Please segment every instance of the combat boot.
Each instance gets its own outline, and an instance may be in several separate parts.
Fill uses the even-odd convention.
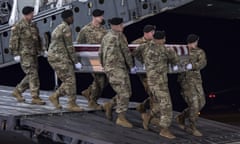
[[[85,90],[81,92],[81,95],[85,97],[89,102],[90,100],[90,96],[91,92],[90,94],[90,88],[89,88],[85,89]]]
[[[136,106],[136,110],[141,113],[145,113],[146,111],[143,103],[141,103]]]
[[[56,109],[61,109],[62,107],[59,103],[59,97],[57,93],[56,92],[52,94],[49,98],[50,102],[53,104]]]
[[[84,110],[74,102],[70,102],[70,104],[69,102],[67,107],[68,111],[80,112]]]
[[[116,121],[116,124],[121,126],[124,127],[131,128],[134,126],[126,119],[125,114],[125,112],[122,112],[118,114],[118,117]]]
[[[143,127],[146,131],[147,130],[150,128],[148,128],[150,120],[151,120],[151,117],[149,113],[142,113]]]
[[[176,121],[179,127],[179,128],[184,129],[185,127],[185,118],[184,114],[180,114],[176,117]]]
[[[102,106],[100,105],[95,101],[94,100],[90,100],[89,102],[88,100],[88,107],[95,110],[102,110]]]
[[[185,129],[187,132],[195,136],[200,137],[204,135],[196,128],[195,124],[191,124],[190,122],[190,127]]]
[[[21,94],[17,89],[15,89],[12,94],[17,100],[19,102],[24,102],[25,100]]]
[[[113,104],[111,102],[107,102],[103,104],[103,108],[105,112],[106,117],[108,120],[112,120],[112,110]]]
[[[152,119],[151,117],[150,124],[157,126],[159,126],[159,118],[157,118],[153,117]]]
[[[41,99],[39,98],[41,97],[33,97],[32,100],[32,104],[41,105],[45,105],[47,103]]]
[[[167,128],[161,128],[159,135],[169,139],[173,139],[177,137],[176,136],[172,134],[170,130]]]

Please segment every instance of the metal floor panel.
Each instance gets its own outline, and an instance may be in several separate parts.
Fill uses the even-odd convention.
[[[159,131],[159,127],[154,126],[150,126],[150,131],[147,131],[142,128],[141,118],[139,113],[133,110],[128,110],[127,116],[134,126],[132,129],[120,127],[115,124],[116,116],[114,114],[114,121],[110,121],[105,118],[104,113],[100,111],[80,113],[78,114],[67,114],[60,116],[38,117],[25,118],[21,119],[21,125],[32,127],[41,131],[53,133],[64,136],[70,137],[75,141],[79,140],[91,143],[95,143],[97,144],[101,143],[128,144],[157,144],[159,143],[168,144],[217,144],[236,143],[240,141],[240,127],[237,127],[213,121],[200,118],[199,121],[198,126],[200,130],[205,135],[202,137],[195,137],[178,128],[174,120],[171,128],[172,132],[178,137],[173,140],[169,140],[162,137],[158,135]]]
[[[22,103],[17,102],[15,98],[11,95],[14,88],[12,87],[4,86],[0,86],[0,116],[22,116],[37,115],[41,114],[58,113],[62,113],[69,112],[66,110],[68,97],[67,96],[63,97],[60,98],[60,104],[62,104],[63,108],[62,110],[56,110],[54,106],[52,105],[48,99],[48,97],[54,92],[52,91],[40,91],[40,96],[46,103],[46,105],[32,105],[31,102],[31,97],[29,91],[26,91],[23,95],[26,100],[26,102]],[[82,107],[83,107],[85,111],[89,111],[93,110],[87,107],[87,100],[82,96],[78,95],[77,98],[77,104]],[[137,103],[133,102],[129,103],[129,108],[135,108]],[[100,98],[98,102],[102,104],[110,99],[108,99]]]
[[[75,113],[77,112],[69,112],[65,109],[61,110],[56,110],[48,100],[48,96],[53,92],[49,91],[40,91],[40,97],[48,103],[43,106],[29,104],[31,101],[31,97],[28,91],[22,95],[28,101],[25,103],[18,103],[11,94],[14,87],[0,86],[0,125],[2,130],[19,130],[23,129],[29,131],[29,133],[36,132],[36,134],[49,136],[52,140],[57,141],[64,142],[68,144],[77,144],[81,141],[90,144],[112,144],[110,143],[124,144],[168,144],[228,144],[240,143],[240,127],[225,124],[201,118],[199,120],[197,126],[204,135],[203,137],[195,137],[178,128],[174,119],[170,129],[178,137],[172,141],[159,136],[159,127],[150,125],[150,131],[147,131],[142,128],[142,123],[140,113],[130,109],[127,113],[127,118],[133,123],[134,127],[132,129],[120,127],[115,124],[116,118],[116,113],[114,113],[114,120],[110,121],[106,119],[103,111],[93,111],[87,107],[87,102],[84,97],[78,95],[77,104],[83,107],[86,111]],[[67,97],[62,97],[59,102],[66,108],[67,102]],[[129,108],[135,109],[137,103],[131,101]],[[101,104],[109,100],[101,98],[99,101]],[[177,112],[174,112],[174,117],[176,116]]]

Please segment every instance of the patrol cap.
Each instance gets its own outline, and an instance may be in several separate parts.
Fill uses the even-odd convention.
[[[66,10],[62,12],[61,15],[62,18],[65,19],[69,17],[73,16],[73,14],[72,10]]]
[[[123,23],[123,19],[119,17],[113,17],[113,18],[108,20],[110,24],[114,25],[118,25],[122,23]]]
[[[34,7],[29,6],[25,6],[22,10],[22,14],[25,15],[27,15],[33,12],[34,11]]]
[[[104,11],[99,9],[95,9],[92,13],[93,16],[95,17],[102,16],[104,13]]]
[[[155,31],[154,36],[153,34],[154,39],[164,39],[166,35],[165,36],[165,31]]]
[[[147,25],[143,28],[143,32],[146,32],[147,33],[152,31],[156,29],[156,26],[152,25]]]
[[[199,36],[198,36],[195,34],[189,34],[187,38],[187,43],[192,43],[199,40]]]

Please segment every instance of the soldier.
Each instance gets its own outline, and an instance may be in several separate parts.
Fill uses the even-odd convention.
[[[187,45],[189,49],[189,55],[190,63],[186,65],[186,69],[190,70],[179,74],[178,79],[179,82],[181,87],[181,93],[184,99],[188,106],[183,112],[176,117],[176,120],[180,128],[184,129],[188,132],[189,132],[195,136],[202,136],[202,134],[196,127],[196,119],[197,121],[199,111],[202,109],[205,104],[205,97],[202,85],[202,80],[200,70],[204,68],[206,66],[207,62],[205,53],[202,49],[198,48],[198,42],[199,38],[198,36],[194,34],[190,34],[187,38]],[[185,125],[185,119],[189,120],[189,127]]]
[[[128,48],[128,43],[124,34],[123,33],[123,19],[118,17],[115,17],[109,20],[109,21],[111,28],[111,29],[103,38],[99,52],[100,61],[103,67],[109,82],[113,89],[116,93],[116,97],[114,97],[112,101],[104,104],[104,110],[105,108],[107,118],[110,119],[112,118],[112,109],[113,105],[116,105],[116,111],[118,114],[117,121],[116,119],[116,124],[121,126],[130,128],[133,127],[131,123],[126,119],[126,112],[128,108],[129,99],[131,95],[131,86],[129,76],[129,70],[133,68],[133,63],[132,59],[131,54]]]
[[[32,23],[34,8],[29,6],[27,6],[22,9],[23,18],[13,26],[11,30],[11,34],[9,46],[10,49],[12,54],[14,55],[14,59],[16,62],[20,62],[22,70],[26,75],[22,80],[16,87],[12,94],[17,100],[19,102],[24,102],[25,100],[22,95],[22,94],[26,89],[30,88],[30,90],[32,98],[32,104],[44,105],[45,103],[39,96],[39,86],[40,88],[38,73],[38,56],[43,50],[41,44],[41,40],[39,34],[38,29],[35,24]]]
[[[133,41],[132,44],[141,44],[146,43],[152,40],[153,38],[154,33],[156,28],[156,26],[152,25],[146,25],[145,27],[144,25],[143,32],[144,35],[143,36]]]
[[[79,33],[77,38],[77,42],[81,44],[100,44],[103,37],[107,32],[107,31],[102,24],[104,23],[104,16],[103,18],[104,11],[99,9],[95,9],[92,13],[92,21],[88,24],[82,28],[82,29]],[[104,88],[107,84],[107,80],[105,74],[99,73],[92,73],[92,75],[94,79],[92,84],[86,89],[82,91],[82,95],[86,97],[88,101],[88,107],[94,109],[102,109],[102,106],[97,103],[98,98],[100,97],[102,93]]]
[[[72,36],[71,29],[69,25],[73,23],[73,13],[71,10],[67,10],[62,12],[61,16],[63,20],[63,22],[56,27],[52,33],[52,39],[48,52],[48,61],[51,66],[55,71],[58,77],[62,82],[60,86],[49,98],[49,99],[57,109],[61,109],[62,108],[60,104],[59,103],[59,97],[66,95],[68,96],[68,105],[67,109],[70,111],[82,111],[82,108],[77,105],[76,102],[76,80],[74,71],[74,67],[77,69],[81,69],[81,63],[77,62],[76,56],[75,54],[75,50],[72,43]]]
[[[171,133],[169,129],[168,129],[171,123],[172,115],[172,107],[171,98],[169,93],[168,84],[167,71],[168,73],[168,63],[170,62],[174,64],[178,63],[178,58],[174,50],[170,49],[167,49],[164,45],[166,40],[165,39],[165,32],[163,31],[156,31],[154,35],[154,38],[151,42],[140,45],[136,50],[137,51],[142,51],[142,55],[137,56],[136,58],[144,63],[146,67],[147,80],[150,90],[153,95],[151,98],[152,105],[151,107],[150,114],[148,113],[144,113],[143,118],[143,123],[144,129],[148,129],[148,125],[150,121],[153,117],[159,118],[160,134],[162,136],[171,139],[175,138],[175,136]]]
[[[146,25],[145,27],[144,25],[143,32],[145,34],[141,37],[133,41],[132,44],[143,44],[149,42],[153,39],[154,31],[155,33],[156,26],[152,25]],[[137,105],[136,109],[141,113],[145,113],[147,108],[151,107],[150,106],[150,98],[146,98],[143,102],[138,105]],[[147,93],[149,97],[153,96],[152,95],[149,88],[147,84],[147,79],[146,74],[138,74],[138,76],[143,85],[145,90]],[[132,52],[133,56],[137,55],[141,55],[142,53],[142,51],[134,51]]]

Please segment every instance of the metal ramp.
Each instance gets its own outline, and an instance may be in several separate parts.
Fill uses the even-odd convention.
[[[134,126],[132,129],[120,127],[115,124],[116,114],[114,121],[110,121],[106,120],[103,112],[99,111],[82,113],[72,114],[66,114],[55,116],[41,116],[26,118],[21,119],[21,126],[30,127],[49,138],[59,142],[73,144],[83,143],[98,144],[155,144],[159,143],[174,144],[220,144],[235,143],[240,142],[240,128],[204,119],[200,119],[198,125],[199,129],[203,132],[204,136],[200,138],[192,136],[186,133],[182,130],[178,128],[175,122],[173,122],[173,126],[171,128],[172,132],[178,137],[173,140],[169,140],[162,137],[158,135],[159,131],[158,127],[151,126],[151,130],[147,131],[142,128],[141,118],[139,113],[133,110],[128,110],[127,116],[133,124]]]
[[[178,128],[174,119],[171,128],[172,132],[178,137],[173,140],[166,139],[158,135],[159,131],[159,128],[155,126],[150,125],[150,131],[147,131],[142,128],[142,123],[140,113],[134,110],[137,103],[131,102],[129,106],[129,111],[127,112],[127,116],[134,126],[132,129],[120,127],[115,124],[116,116],[114,112],[114,120],[110,121],[106,119],[103,111],[93,111],[87,108],[87,101],[82,96],[78,96],[77,103],[86,109],[84,112],[69,112],[65,109],[61,110],[55,110],[48,100],[48,96],[53,92],[45,91],[40,92],[40,97],[46,101],[47,105],[41,106],[33,105],[29,104],[31,99],[29,92],[24,93],[23,95],[26,99],[27,103],[17,103],[15,98],[10,95],[14,87],[0,86],[0,130],[7,131],[16,131],[21,133],[29,138],[34,139],[39,136],[57,142],[69,144],[156,144],[160,143],[169,144],[235,144],[240,143],[240,127],[225,124],[201,118],[199,119],[198,126],[205,136],[201,137],[195,137]],[[64,97],[59,100],[64,109],[66,106],[67,98]],[[100,99],[98,103],[103,103],[109,99]],[[174,112],[175,117],[178,112]]]
[[[67,97],[61,97],[60,100],[61,105],[62,103],[63,109],[61,110],[56,110],[54,106],[52,105],[48,99],[49,95],[51,95],[53,91],[42,91],[40,92],[40,96],[46,103],[47,104],[42,106],[40,105],[32,105],[31,103],[31,99],[30,92],[26,91],[23,95],[26,101],[26,102],[22,103],[18,103],[15,99],[11,94],[13,90],[13,87],[4,86],[0,86],[0,100],[1,98],[0,105],[0,130],[15,130],[16,127],[19,127],[19,120],[24,117],[28,117],[41,115],[45,116],[52,115],[57,115],[65,113],[73,113],[75,112],[70,112],[66,110],[67,104]],[[82,96],[78,95],[77,98],[77,104],[81,106],[86,112],[89,111],[93,111],[87,107],[87,100]],[[101,105],[105,102],[109,100],[110,99],[106,99],[102,98],[98,100]],[[137,103],[133,102],[131,102],[129,106],[129,108],[135,108],[135,107]]]

